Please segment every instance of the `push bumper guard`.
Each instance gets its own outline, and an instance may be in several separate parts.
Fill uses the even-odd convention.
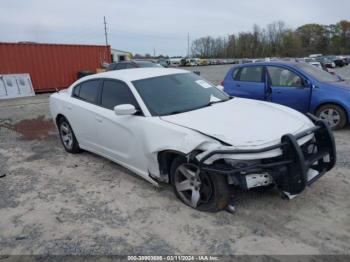
[[[336,162],[336,151],[334,137],[330,128],[324,121],[319,119],[308,113],[309,118],[314,122],[315,126],[295,135],[287,134],[282,136],[280,143],[275,145],[259,149],[251,150],[219,150],[211,151],[200,159],[199,166],[203,171],[228,175],[234,178],[242,188],[247,188],[245,176],[253,173],[266,172],[270,174],[277,185],[281,190],[293,195],[298,194],[304,190],[306,186],[311,185],[328,171],[333,168]],[[261,153],[279,148],[282,150],[283,154],[279,157],[269,159],[258,164],[242,167],[236,167],[225,165],[225,167],[212,164],[208,165],[203,163],[214,155],[244,154]],[[297,140],[313,133],[314,137],[311,144],[313,149],[311,153],[307,152],[298,145]],[[310,169],[313,169],[316,174],[310,178],[308,175]]]

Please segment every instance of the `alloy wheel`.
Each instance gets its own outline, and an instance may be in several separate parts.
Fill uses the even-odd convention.
[[[319,118],[326,121],[329,125],[330,127],[334,127],[338,125],[341,119],[341,115],[340,114],[336,109],[331,108],[327,108],[323,110],[322,110],[319,115]]]
[[[209,201],[212,195],[213,191],[213,187],[211,182],[209,178],[205,173],[201,173],[199,168],[195,164],[186,163],[181,165],[177,169],[175,173],[175,187],[178,194],[183,201],[190,206],[194,208],[198,207],[201,203],[205,203]]]
[[[73,134],[71,129],[68,123],[67,122],[63,122],[60,127],[60,135],[62,139],[64,146],[68,149],[72,149],[73,145]]]

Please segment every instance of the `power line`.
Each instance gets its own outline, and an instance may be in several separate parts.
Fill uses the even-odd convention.
[[[106,20],[104,15],[104,26],[105,38],[106,46],[108,46],[108,42],[107,29],[107,25]]]
[[[189,49],[190,43],[190,35],[188,32],[187,43],[187,57],[190,57],[190,47]]]

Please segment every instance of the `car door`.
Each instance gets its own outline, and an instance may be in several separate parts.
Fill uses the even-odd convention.
[[[96,126],[95,110],[98,108],[97,103],[99,94],[100,86],[100,80],[96,79],[86,81],[74,87],[72,95],[71,102],[67,104],[66,110],[69,123],[72,127],[78,141],[81,146],[94,151],[98,148],[98,143],[97,139]]]
[[[232,75],[225,79],[224,84],[224,91],[228,93],[229,95],[260,100],[265,100],[265,91],[264,70],[264,66],[253,66],[249,65],[251,66],[239,67],[233,71]]]
[[[97,131],[100,149],[103,154],[113,159],[130,165],[137,166],[138,155],[142,154],[138,140],[139,136],[137,132],[140,128],[145,117],[141,114],[131,115],[116,115],[114,111],[115,106],[123,104],[131,104],[135,106],[135,108],[140,108],[128,85],[124,82],[112,79],[106,79],[103,81],[100,98],[100,107],[96,112],[98,116]]]
[[[268,88],[271,93],[271,102],[281,104],[290,107],[303,113],[309,112],[309,107],[311,92],[311,87],[305,83],[305,81],[303,77],[297,73],[289,69],[284,67],[274,66],[267,66],[268,82],[267,80]]]

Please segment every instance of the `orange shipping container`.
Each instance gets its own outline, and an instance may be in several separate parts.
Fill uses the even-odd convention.
[[[28,43],[0,43],[0,74],[29,73],[31,78],[35,92],[43,92],[66,88],[76,80],[78,71],[90,71],[95,72],[104,62],[111,63],[111,51],[109,46],[87,45],[50,44]]]

